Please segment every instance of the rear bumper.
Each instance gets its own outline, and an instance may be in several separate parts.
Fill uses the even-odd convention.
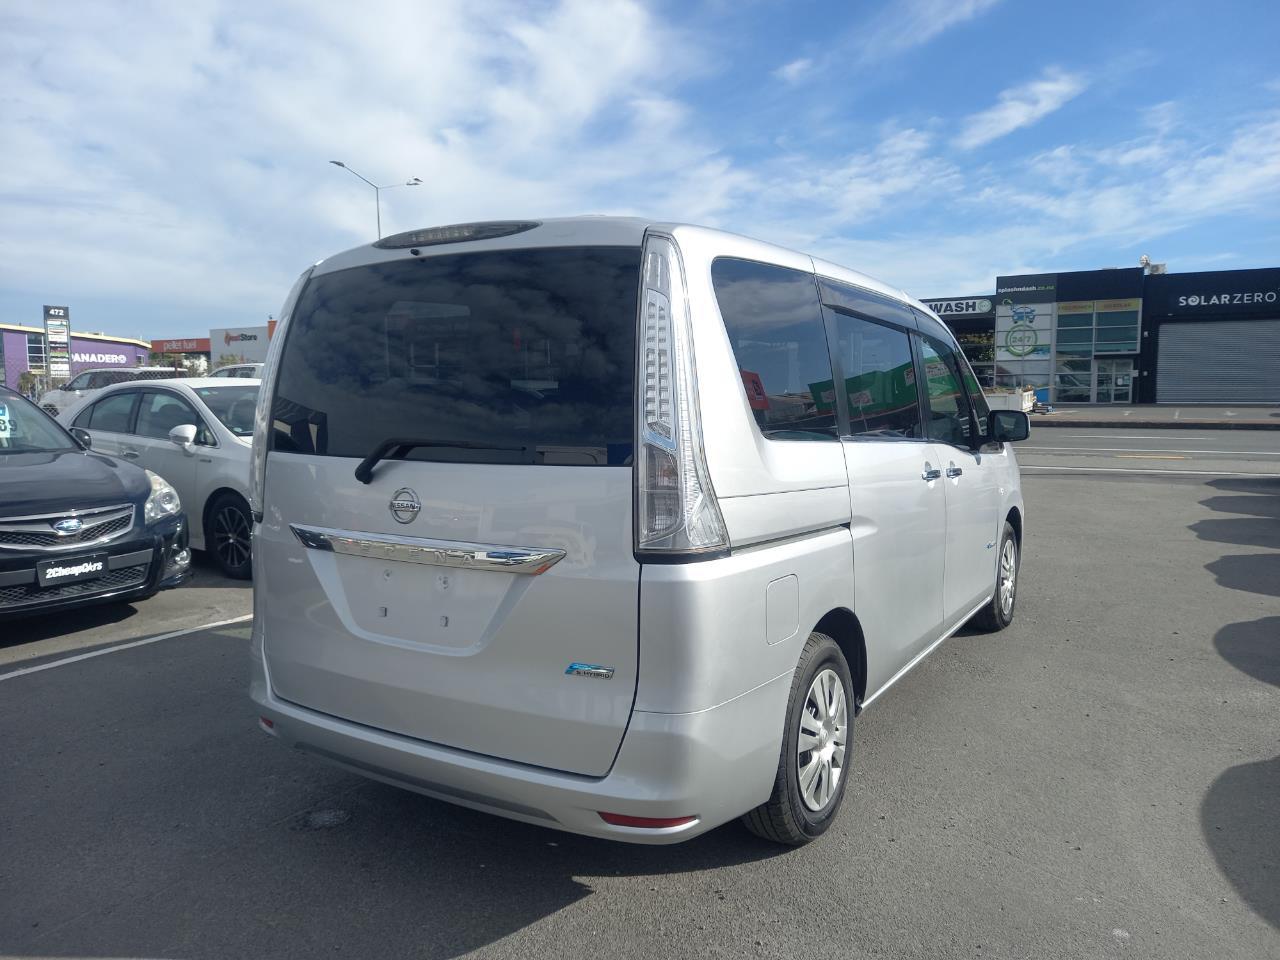
[[[259,635],[255,636],[251,697],[273,726],[269,731],[286,744],[369,777],[459,805],[534,824],[591,836],[638,843],[671,844],[695,837],[763,803],[770,793],[781,749],[781,726],[792,675],[780,676],[728,702],[706,710],[680,714],[634,712],[612,769],[603,778],[591,778],[495,759],[358,725],[281,700],[271,690]],[[653,829],[610,825],[600,818],[599,811],[651,818],[697,817],[693,822],[675,827]]]

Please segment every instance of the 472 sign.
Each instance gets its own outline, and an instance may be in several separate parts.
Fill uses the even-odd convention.
[[[68,306],[56,306],[44,305],[45,372],[52,380],[66,380],[70,375],[69,310]]]

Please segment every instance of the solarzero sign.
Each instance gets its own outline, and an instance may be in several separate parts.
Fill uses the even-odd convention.
[[[1196,294],[1177,297],[1177,307],[1196,307],[1253,304],[1275,304],[1280,299],[1280,295],[1275,291],[1202,294]]]

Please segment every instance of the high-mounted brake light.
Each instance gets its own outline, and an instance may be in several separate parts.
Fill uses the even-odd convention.
[[[710,480],[703,449],[691,331],[683,267],[676,244],[668,237],[650,235],[644,250],[638,370],[642,401],[639,420],[635,474],[638,522],[636,552],[667,554],[700,554],[722,550],[729,545],[726,530]]]
[[[375,241],[372,246],[382,249],[400,249],[498,238],[512,235],[530,230],[540,225],[538,221],[496,221],[459,224],[435,227],[400,233]]]
[[[688,816],[668,818],[658,818],[642,817],[611,813],[600,811],[599,816],[607,823],[617,826],[637,827],[641,828],[658,829],[682,826],[697,821],[697,816]]]

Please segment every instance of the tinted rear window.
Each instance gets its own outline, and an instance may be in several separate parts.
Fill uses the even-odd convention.
[[[468,462],[597,465],[630,463],[633,440],[633,395],[640,247],[568,247],[496,251],[407,259],[320,275],[309,282],[290,321],[273,408],[272,449],[362,459],[383,441],[394,438],[430,443],[405,451],[406,458]]]

